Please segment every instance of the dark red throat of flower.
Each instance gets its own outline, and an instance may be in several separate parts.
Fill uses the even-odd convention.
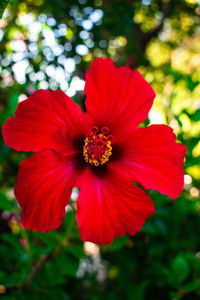
[[[104,127],[99,130],[98,127],[92,127],[89,133],[85,139],[84,142],[83,151],[83,155],[86,162],[94,166],[99,166],[104,164],[109,161],[110,157],[112,154],[112,148],[113,136],[109,134],[110,130],[106,127]]]

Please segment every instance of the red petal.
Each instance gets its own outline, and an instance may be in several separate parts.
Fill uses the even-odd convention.
[[[124,173],[131,177],[132,181],[138,181],[145,189],[154,189],[173,198],[177,198],[180,194],[183,188],[184,180],[183,160],[185,155],[186,150],[185,146],[176,142],[176,137],[171,127],[164,125],[152,125],[146,128],[137,128],[130,137],[124,142],[122,146],[124,150],[122,161],[116,165],[116,168],[119,164]],[[112,168],[115,168],[114,164],[110,164]]]
[[[19,104],[15,113],[15,117],[9,118],[3,127],[3,136],[7,145],[19,151],[32,151],[36,152],[48,148],[57,149],[68,147],[67,141],[69,141],[69,137],[78,134],[83,134],[88,131],[88,127],[85,116],[78,105],[62,91],[54,91],[38,90],[31,95],[28,99]]]
[[[86,103],[88,121],[94,125],[107,126],[111,129],[113,135],[117,136],[123,139],[125,135],[130,134],[139,124],[145,120],[152,105],[155,94],[153,90],[138,71],[133,71],[126,67],[115,68],[112,59],[105,59],[99,58],[94,61],[86,75],[85,93],[87,94]]]
[[[75,179],[72,163],[67,157],[62,157],[50,150],[46,150],[34,154],[29,158],[20,164],[16,187],[15,188],[15,194],[18,201],[23,210],[22,221],[24,226],[35,231],[46,232],[56,228],[60,226],[63,217],[65,213],[65,208],[70,198],[71,192]]]
[[[100,244],[108,244],[112,242],[114,237],[121,236],[127,233],[132,235],[141,230],[141,228],[147,218],[154,213],[154,207],[151,199],[139,188],[130,183],[124,182],[112,176],[103,179],[97,178],[88,168],[82,178],[82,183],[80,187],[80,193],[77,202],[77,220],[81,236],[84,241],[88,241]]]

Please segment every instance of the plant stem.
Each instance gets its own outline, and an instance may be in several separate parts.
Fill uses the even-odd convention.
[[[71,218],[69,226],[68,224],[68,228],[65,233],[58,246],[53,250],[50,253],[42,255],[39,259],[33,266],[29,275],[26,281],[23,285],[22,288],[28,288],[32,283],[32,282],[44,264],[54,259],[62,250],[64,248],[70,245],[69,240],[69,236],[72,229],[74,225],[75,221],[75,212]]]

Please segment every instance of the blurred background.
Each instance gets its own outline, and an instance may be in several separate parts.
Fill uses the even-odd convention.
[[[75,213],[77,190],[73,190],[70,202],[66,209],[66,216],[62,225],[58,230],[43,234],[24,230],[19,221],[21,211],[14,197],[13,190],[16,180],[19,163],[31,154],[19,153],[7,147],[1,136],[0,143],[0,296],[4,299],[59,299],[68,300],[72,299],[95,300],[103,299],[158,300],[176,299],[191,300],[200,300],[200,107],[200,0],[94,0],[43,0],[13,1],[3,0],[0,4],[0,13],[4,13],[0,21],[0,126],[13,115],[18,103],[24,100],[37,89],[62,90],[84,109],[84,76],[92,61],[98,57],[111,57],[117,66],[123,65],[138,69],[153,87],[157,95],[152,109],[144,125],[159,123],[168,124],[173,128],[178,140],[188,148],[185,166],[185,187],[180,197],[176,201],[154,191],[149,191],[156,208],[156,214],[147,220],[141,232],[132,237],[128,236],[118,238],[109,246],[99,246],[81,241],[75,219]]]

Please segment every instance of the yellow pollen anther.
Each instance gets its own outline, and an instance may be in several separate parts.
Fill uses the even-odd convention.
[[[104,127],[101,131],[100,133],[99,130],[91,130],[90,134],[85,138],[84,142],[83,151],[83,155],[86,162],[94,166],[97,166],[102,165],[109,161],[111,154],[112,156],[112,151],[111,140],[114,138],[110,135],[108,135],[109,131],[110,130]]]

